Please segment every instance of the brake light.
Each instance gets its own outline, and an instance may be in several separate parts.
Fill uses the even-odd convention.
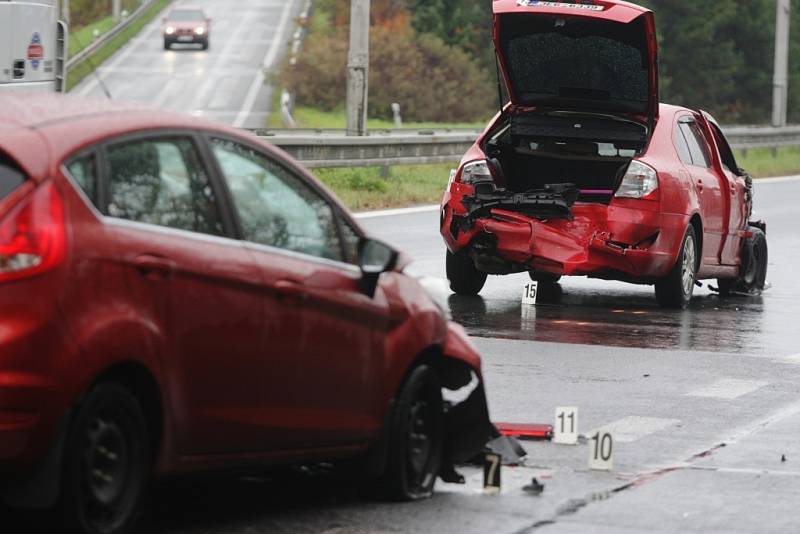
[[[479,160],[464,165],[456,180],[462,183],[471,185],[480,182],[493,181],[493,175],[487,161],[485,160]]]
[[[629,166],[615,195],[620,198],[632,198],[639,199],[652,198],[651,195],[656,192],[659,186],[657,172],[651,167],[639,161],[632,161]]]
[[[40,187],[28,198],[23,201],[0,220],[0,283],[38,275],[53,268],[62,262],[66,254],[66,233],[63,201],[53,184],[49,183]]]

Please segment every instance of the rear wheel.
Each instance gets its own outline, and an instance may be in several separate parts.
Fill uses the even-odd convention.
[[[473,296],[478,295],[485,285],[488,275],[478,270],[473,261],[465,250],[460,251],[454,255],[448,250],[446,254],[446,269],[447,277],[450,283],[451,290],[458,295],[464,295]]]
[[[62,491],[62,508],[66,522],[76,531],[88,534],[127,534],[133,531],[141,515],[143,496],[150,467],[150,455],[147,423],[141,405],[128,389],[116,383],[103,383],[91,390],[80,406],[70,426],[64,452],[64,477]]]
[[[202,42],[202,48],[203,50],[207,50],[209,47],[209,40],[207,39]]]
[[[540,282],[540,284],[551,285],[555,285],[561,280],[562,276],[544,272],[529,271],[529,275],[532,281]]]
[[[169,50],[171,47],[171,43],[169,40],[165,39],[164,40],[164,48],[165,50]]]
[[[383,476],[382,484],[389,498],[401,500],[417,500],[429,497],[432,492],[441,467],[444,439],[443,404],[439,379],[434,369],[426,365],[421,365],[413,370],[400,391],[390,422],[388,459],[386,471]]]
[[[689,226],[684,236],[679,254],[675,265],[670,273],[656,283],[655,289],[658,302],[663,308],[685,309],[691,300],[696,280],[699,254],[696,233],[693,226]]]
[[[725,296],[733,292],[749,293],[756,293],[765,289],[768,266],[768,248],[766,234],[759,228],[751,227],[747,229],[752,233],[752,237],[746,239],[742,246],[742,271],[739,279],[719,279],[718,284],[720,293]]]

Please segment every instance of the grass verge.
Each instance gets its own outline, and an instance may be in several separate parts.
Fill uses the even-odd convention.
[[[748,150],[745,155],[741,150],[737,154],[737,162],[739,166],[745,169],[753,176],[757,178],[773,177],[778,176],[796,175],[800,174],[800,147],[784,147],[775,152],[770,149],[762,149]]]
[[[101,36],[111,30],[115,26],[113,17],[109,16],[74,31],[70,31],[69,46],[69,56],[73,57],[91,44],[94,39],[93,34],[96,29]]]
[[[450,170],[458,165],[456,161],[452,164],[445,164],[389,167],[387,177],[382,176],[380,167],[332,169],[315,169],[314,174],[336,193],[338,197],[354,212],[419,205],[436,204],[440,201],[449,178]]]
[[[90,59],[90,61],[86,61],[69,71],[66,84],[67,90],[70,90],[80,83],[82,80],[93,72],[93,66],[98,66],[104,62],[139,33],[145,26],[159,15],[163,9],[167,7],[173,0],[155,0],[147,9],[141,18],[135,21],[122,32],[95,53]]]

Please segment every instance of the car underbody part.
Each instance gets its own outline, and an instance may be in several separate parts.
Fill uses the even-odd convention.
[[[501,456],[503,465],[517,466],[521,464],[528,454],[515,438],[508,436],[500,435],[487,444],[487,451]]]

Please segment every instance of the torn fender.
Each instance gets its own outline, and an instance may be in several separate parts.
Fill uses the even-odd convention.
[[[445,423],[446,437],[444,453],[444,472],[456,464],[465,462],[483,451],[487,443],[496,433],[490,421],[482,374],[480,357],[475,347],[462,327],[450,322],[445,346],[443,367],[441,375],[445,405]]]

